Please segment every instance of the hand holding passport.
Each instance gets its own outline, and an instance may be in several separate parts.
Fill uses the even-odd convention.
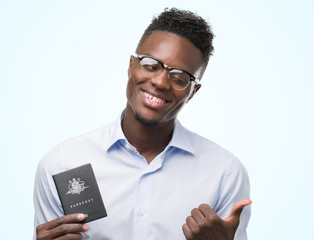
[[[81,239],[83,233],[89,230],[88,226],[83,224],[107,216],[106,212],[94,174],[91,164],[87,164],[52,176],[54,180],[63,209],[66,216],[60,217],[40,225],[36,229],[36,235],[37,239],[58,239],[63,236],[69,237],[72,239]]]
[[[82,213],[86,216],[83,222],[81,223],[85,223],[99,219],[107,216],[106,210],[101,196],[91,164],[87,164],[52,176],[57,188],[58,193],[65,215],[76,213]]]

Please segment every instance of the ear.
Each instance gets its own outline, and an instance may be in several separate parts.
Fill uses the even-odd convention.
[[[201,88],[201,84],[198,84],[194,85],[194,87],[191,93],[190,94],[190,95],[186,102],[187,103],[191,100],[197,91]]]
[[[131,68],[134,61],[134,57],[131,55],[130,57],[128,71],[128,77],[130,77],[131,72]]]

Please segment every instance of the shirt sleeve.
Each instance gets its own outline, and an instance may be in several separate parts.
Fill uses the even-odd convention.
[[[52,176],[55,171],[56,167],[56,163],[58,156],[58,150],[54,150],[46,155],[41,161],[38,166],[35,178],[33,198],[34,198],[34,208],[35,212],[34,219],[34,232],[33,239],[36,239],[36,227],[41,224],[52,220],[60,216],[64,215],[62,208],[54,182]]]
[[[234,158],[231,164],[229,169],[225,175],[223,182],[220,188],[219,196],[218,201],[215,208],[216,213],[222,218],[228,217],[232,210],[235,204],[239,201],[243,199],[250,199],[250,187],[248,175],[246,170],[243,166],[238,159]],[[240,222],[234,240],[248,240],[247,235],[246,228],[247,228],[251,213],[251,206],[246,206],[243,211],[240,217]]]

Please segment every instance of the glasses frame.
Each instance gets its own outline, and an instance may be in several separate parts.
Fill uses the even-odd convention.
[[[200,82],[200,79],[197,78],[187,71],[180,68],[174,67],[170,67],[159,60],[149,55],[134,54],[132,56],[140,61],[144,58],[148,58],[152,59],[156,61],[160,64],[161,64],[163,70],[155,77],[157,77],[161,74],[164,69],[168,69],[170,74],[170,71],[176,69],[174,70],[179,70],[188,74],[190,78],[190,81],[184,88],[180,89],[176,89],[179,90],[183,90],[187,88],[190,84],[190,82],[194,81],[196,85],[197,84]],[[140,72],[144,77],[148,77],[146,76],[144,76],[141,71]]]

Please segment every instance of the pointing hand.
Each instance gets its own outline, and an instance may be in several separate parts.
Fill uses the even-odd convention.
[[[245,199],[236,203],[233,208],[230,214],[227,218],[223,219],[220,218],[209,205],[205,204],[201,204],[198,208],[193,209],[191,212],[191,216],[187,217],[186,222],[182,228],[185,236],[187,240],[230,240],[234,239],[234,236],[238,227],[240,220],[240,216],[242,212],[244,207],[252,203],[250,199]]]

